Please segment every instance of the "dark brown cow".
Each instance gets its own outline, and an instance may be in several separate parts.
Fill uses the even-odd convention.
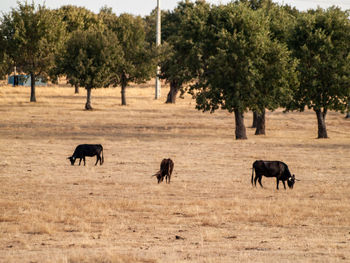
[[[101,144],[82,144],[77,146],[72,156],[68,158],[73,166],[77,158],[79,158],[79,165],[81,164],[81,160],[85,161],[84,162],[84,167],[86,163],[85,158],[86,156],[91,157],[96,155],[97,159],[95,165],[97,165],[98,161],[100,161],[100,165],[102,165],[104,161],[103,152],[103,148]],[[101,156],[102,154],[102,158]]]
[[[255,172],[254,185],[256,186],[257,179],[259,183],[262,188],[263,186],[261,182],[262,176],[269,177],[276,177],[277,183],[277,189],[279,189],[279,183],[280,179],[283,183],[284,187],[284,189],[286,189],[285,182],[286,180],[289,188],[293,188],[295,181],[295,176],[290,173],[288,166],[284,163],[280,161],[268,161],[258,160],[253,163],[253,168],[251,182],[253,186],[253,184],[254,170]]]
[[[158,181],[158,184],[163,181],[163,180],[165,176],[166,182],[170,184],[171,175],[174,167],[174,162],[169,158],[167,159],[163,159],[160,165],[160,170],[151,177],[156,176]]]

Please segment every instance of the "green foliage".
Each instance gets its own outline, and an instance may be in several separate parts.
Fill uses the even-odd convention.
[[[206,111],[215,111],[220,107],[231,112],[235,111],[243,112],[249,109],[262,111],[266,108],[273,110],[290,99],[291,85],[297,85],[296,76],[294,70],[297,63],[290,58],[288,48],[276,40],[271,40],[269,18],[262,12],[254,11],[245,4],[229,4],[225,6],[213,7],[208,18],[207,35],[202,39],[203,46],[202,51],[205,63],[198,82],[192,88],[192,92],[197,102],[197,108]]]
[[[3,34],[1,27],[0,30],[0,78],[4,78],[6,75],[7,74],[11,73],[12,68],[11,67],[11,63],[10,59],[6,53],[6,46],[5,48],[6,43],[5,38]]]
[[[298,109],[303,111],[305,107],[316,110],[329,110],[344,111],[348,101],[350,93],[350,28],[349,13],[341,11],[340,9],[333,7],[326,10],[320,9],[308,11],[299,15],[290,38],[289,44],[294,56],[299,59],[298,69],[300,76],[300,87],[295,94],[293,102],[289,105],[288,109]]]
[[[254,60],[260,53],[262,46],[267,39],[267,23],[257,16],[257,13],[249,9],[243,4],[238,5],[230,4],[226,6],[212,7],[208,21],[208,25],[207,35],[204,39],[204,48],[202,52],[207,55],[206,66],[198,84],[194,88],[200,91],[195,95],[198,109],[212,112],[221,107],[231,112],[235,110],[244,111],[249,107],[249,101],[250,95],[254,87],[254,82],[258,75],[258,72],[254,64]]]
[[[202,64],[200,53],[198,50],[202,43],[204,35],[205,37],[206,20],[208,16],[210,8],[210,5],[202,1],[197,1],[193,3],[189,1],[179,2],[178,6],[174,11],[164,13],[162,31],[162,35],[164,42],[161,52],[160,67],[161,65],[161,75],[160,77],[170,83],[175,83],[182,93],[185,91],[183,85],[191,81],[197,76]]]
[[[111,76],[115,71],[119,70],[119,64],[123,64],[123,53],[117,38],[114,33],[97,31],[93,29],[90,29],[85,31],[77,31],[73,32],[70,38],[65,45],[65,51],[62,56],[58,58],[58,65],[61,70],[69,79],[73,79],[80,86],[88,89],[106,87],[108,86],[111,80]]]
[[[144,20],[141,17],[128,14],[123,14],[118,17],[112,13],[105,13],[100,13],[101,17],[108,29],[116,35],[122,49],[123,59],[119,61],[119,66],[113,73],[110,83],[112,86],[122,85],[122,105],[126,105],[124,88],[131,82],[142,83],[150,79],[152,74],[155,72],[154,51],[146,40],[145,26],[146,27]]]
[[[4,15],[1,22],[1,30],[4,38],[6,53],[13,64],[17,66],[18,70],[26,73],[30,73],[36,76],[47,77],[50,70],[54,65],[54,56],[62,44],[65,34],[64,28],[56,13],[39,5],[36,9],[34,3],[30,4],[24,3],[18,3],[18,7],[9,13]]]
[[[71,5],[65,5],[56,10],[55,11],[62,22],[64,26],[66,34],[66,40],[70,38],[73,33],[77,31],[81,31],[92,30],[103,31],[104,26],[99,16],[95,14],[89,10],[83,7],[79,7]],[[58,75],[62,75],[64,69],[57,66],[50,72],[51,78],[57,78]],[[74,78],[74,76],[68,77],[66,75],[68,83],[74,86],[79,86],[79,80]],[[63,47],[62,49],[58,51],[62,54],[66,51]]]
[[[243,3],[250,7],[253,10],[257,10],[262,8],[267,9],[267,10],[275,5],[277,5],[271,1],[273,0],[236,0],[235,3]]]
[[[151,46],[155,46],[156,42],[156,26],[157,12],[157,8],[156,8],[152,10],[151,13],[143,18],[145,27],[145,35],[146,33],[145,39]],[[161,11],[161,20],[163,23],[164,19],[164,14],[168,11]],[[162,33],[162,38],[163,36],[163,31]]]
[[[156,8],[151,11],[151,13],[143,18],[145,26],[146,40],[153,47],[156,43],[156,33],[157,13],[157,8]],[[166,16],[172,11],[166,10],[161,10],[161,29],[162,41],[167,38],[166,35],[165,23],[167,22],[167,18]]]
[[[265,5],[258,11],[265,13],[269,20],[270,36],[271,39],[276,40],[283,43],[287,43],[290,36],[291,30],[295,23],[297,13],[296,15],[288,6],[280,6],[276,4],[271,4]]]
[[[84,31],[94,27],[102,28],[102,23],[99,18],[98,15],[95,14],[89,10],[83,7],[78,7],[71,5],[67,5],[60,7],[57,11],[59,15],[65,26],[66,30],[68,34],[78,30]]]
[[[137,16],[136,17],[129,14],[123,14],[118,17],[115,25],[112,29],[117,35],[119,41],[122,47],[124,56],[124,63],[120,67],[120,72],[116,73],[120,76],[124,74],[127,75],[126,83],[132,82],[141,83],[149,79],[151,75],[155,70],[154,64],[152,59],[153,54],[148,44],[145,40],[144,22],[141,17]]]

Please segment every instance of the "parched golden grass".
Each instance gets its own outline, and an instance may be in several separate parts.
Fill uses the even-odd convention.
[[[331,112],[326,118],[330,139],[322,140],[315,139],[317,131],[315,114],[311,111],[300,113],[284,113],[280,110],[267,113],[267,136],[254,136],[254,129],[247,128],[249,140],[234,141],[234,116],[224,111],[208,114],[195,110],[195,103],[189,96],[178,100],[176,105],[164,104],[167,87],[162,90],[162,100],[154,100],[153,82],[127,89],[127,107],[120,106],[120,89],[99,89],[92,92],[93,111],[83,111],[86,93],[83,88],[78,95],[73,94],[74,89],[63,85],[37,88],[37,103],[29,103],[29,87],[0,86],[0,143],[2,151],[0,162],[0,262],[229,262],[350,262],[350,122],[340,113]],[[273,179],[263,178],[264,189],[251,187],[251,166],[255,159],[283,160],[299,180],[293,190],[277,190]],[[94,166],[95,158],[87,158],[87,166],[71,166],[67,157],[73,153],[75,146],[82,143],[101,143],[104,147],[105,164]],[[169,157],[174,160],[175,166],[171,184],[157,184],[152,174],[159,169],[160,160]],[[251,112],[246,117],[246,127],[251,125]]]

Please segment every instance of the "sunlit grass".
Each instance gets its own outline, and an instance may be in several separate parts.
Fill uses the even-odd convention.
[[[245,141],[234,141],[234,116],[221,110],[213,114],[198,112],[190,96],[177,100],[177,105],[168,105],[164,103],[168,87],[163,85],[161,100],[154,100],[153,82],[129,87],[126,92],[128,106],[120,106],[120,88],[97,89],[92,91],[93,112],[84,110],[86,92],[82,87],[79,94],[74,94],[74,89],[64,85],[37,88],[37,103],[29,103],[29,87],[0,86],[0,143],[2,150],[0,161],[0,262],[233,262],[237,261],[252,262],[332,262],[350,260],[349,240],[350,212],[350,180],[347,176],[350,166],[350,124],[342,114],[331,112],[326,120],[330,139],[317,141],[316,115],[310,111],[299,113],[267,112],[267,136],[254,136],[254,130],[247,127],[251,125],[251,113],[247,113],[245,122],[249,139]],[[276,180],[263,177],[264,188],[251,186],[251,166],[255,159],[280,160],[286,162],[299,180],[293,190],[276,189]],[[95,158],[87,158],[86,166],[71,166],[67,159],[73,152],[76,145],[83,143],[103,143],[105,163],[94,167]],[[152,174],[157,171],[161,160],[170,157],[175,163],[171,184],[158,184]]]

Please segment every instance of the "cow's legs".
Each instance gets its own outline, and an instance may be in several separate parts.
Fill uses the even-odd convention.
[[[85,156],[83,157],[84,167],[86,164]]]
[[[276,178],[277,184],[277,190],[279,190],[279,180],[280,179]]]
[[[258,180],[259,183],[262,188],[263,188],[263,186],[261,182],[262,178],[262,176],[260,176]]]
[[[99,155],[97,153],[96,158],[96,160],[95,167],[100,159]],[[101,160],[100,163],[101,165]]]
[[[281,181],[283,182],[284,189],[286,190],[286,188],[285,181]]]
[[[79,167],[81,164],[82,158],[80,158],[79,163]]]
[[[256,184],[258,177],[257,173],[254,178],[254,184],[256,188]]]

